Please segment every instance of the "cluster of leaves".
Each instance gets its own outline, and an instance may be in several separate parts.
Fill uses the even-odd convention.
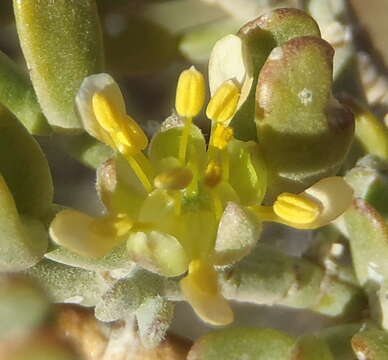
[[[232,328],[211,333],[198,340],[189,353],[188,359],[234,359],[238,358],[277,359],[383,359],[387,357],[388,305],[387,301],[388,255],[387,202],[388,136],[386,127],[370,111],[351,97],[344,100],[356,116],[355,140],[353,144],[353,124],[351,115],[332,96],[332,47],[322,39],[318,26],[310,16],[297,10],[277,10],[243,26],[238,34],[225,37],[213,48],[214,40],[237,30],[247,19],[240,2],[225,2],[203,15],[206,5],[191,1],[169,1],[145,6],[143,15],[118,32],[102,33],[95,0],[14,0],[14,11],[20,43],[29,69],[29,77],[6,54],[0,53],[0,174],[0,272],[19,272],[37,280],[54,302],[71,302],[95,307],[95,315],[100,321],[108,322],[136,317],[140,336],[145,347],[157,346],[163,339],[173,316],[173,301],[183,300],[176,278],[166,278],[135,265],[124,241],[99,260],[83,257],[53,243],[48,236],[49,225],[61,207],[53,203],[53,187],[47,160],[32,135],[66,134],[67,148],[85,163],[95,167],[113,155],[109,147],[86,136],[74,105],[75,98],[84,78],[104,70],[103,35],[107,46],[108,64],[119,73],[125,73],[121,61],[126,61],[125,67],[137,73],[139,64],[149,68],[149,59],[160,53],[166,56],[158,65],[173,61],[178,49],[189,58],[199,60],[207,59],[213,47],[209,69],[210,90],[213,94],[222,81],[234,77],[243,58],[244,78],[239,79],[243,85],[242,100],[231,123],[237,140],[259,142],[266,159],[270,159],[268,188],[265,200],[270,203],[280,192],[299,192],[324,177],[340,172],[355,191],[356,200],[335,225],[315,231],[316,241],[302,258],[291,257],[264,245],[258,245],[247,258],[231,267],[217,269],[223,296],[231,300],[312,310],[329,316],[357,321],[297,339],[275,330]],[[51,313],[47,298],[25,280],[3,277],[0,291],[0,335],[6,337],[14,331],[36,331]],[[342,43],[334,59],[334,91],[360,96],[351,45]],[[240,239],[247,234],[257,235],[247,216],[232,210],[232,221],[225,220],[223,241],[246,253],[253,249],[252,243]],[[342,7],[329,8],[328,2],[311,0],[304,5],[325,29],[332,23],[341,23]],[[115,192],[115,199],[125,197],[125,183],[107,163],[99,173],[100,190]],[[140,30],[154,47],[144,46],[144,52],[123,56],[115,55],[130,34]],[[53,347],[53,358],[74,359],[61,344],[48,341],[44,348],[37,346],[36,358]],[[112,17],[127,1],[109,2],[100,0],[100,12]],[[197,23],[171,21],[171,16],[197,8],[192,17]],[[343,260],[350,251],[353,264]],[[369,302],[369,314],[365,314],[365,297]],[[240,9],[227,17],[227,9]],[[15,359],[26,358],[24,353],[17,353]],[[265,6],[257,2],[258,13]],[[31,344],[39,344],[38,334]],[[163,27],[174,22],[174,28]]]

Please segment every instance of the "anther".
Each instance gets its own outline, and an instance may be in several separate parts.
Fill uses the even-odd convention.
[[[222,171],[221,166],[215,161],[213,160],[209,162],[205,171],[204,182],[207,186],[211,187],[215,187],[221,181],[222,177]]]
[[[217,123],[214,133],[212,137],[212,145],[220,150],[222,150],[226,148],[233,136],[233,130],[231,127],[225,126],[219,123]]]
[[[188,187],[191,182],[193,178],[193,175],[189,168],[183,167],[178,167],[164,172],[155,177],[154,181],[154,185],[156,188],[168,190],[180,190]]]

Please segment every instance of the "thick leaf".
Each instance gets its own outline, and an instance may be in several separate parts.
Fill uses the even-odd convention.
[[[388,228],[383,218],[377,212],[377,211],[362,199],[355,199],[352,206],[344,215],[344,217],[348,233],[352,255],[353,263],[358,280],[363,286],[369,283],[380,284],[388,275]]]
[[[19,335],[38,327],[42,325],[43,321],[47,318],[50,312],[50,303],[47,297],[42,290],[34,283],[20,277],[0,276],[0,339]]]
[[[388,178],[387,174],[388,170],[388,162],[374,156],[369,155],[364,157],[358,161],[355,167],[346,174],[345,179],[352,187],[355,191],[354,196],[357,198],[361,198],[365,200],[375,208],[380,214],[386,218],[388,215]]]
[[[96,305],[95,312],[97,319],[108,322],[122,319],[136,311],[145,301],[158,295],[162,290],[162,279],[158,276],[140,268],[135,268],[127,277],[119,280],[102,296]]]
[[[332,62],[333,50],[329,44],[316,37],[300,37],[287,42],[282,46],[273,50],[260,74],[256,94],[257,107],[256,118],[260,140],[269,170],[272,174],[269,181],[270,187],[268,197],[272,198],[282,191],[297,192],[310,185],[322,177],[334,174],[340,167],[347,153],[353,138],[354,122],[352,114],[331,97],[332,71]]]
[[[53,302],[64,303],[73,303],[88,306],[93,306],[97,303],[108,288],[110,284],[107,280],[97,273],[64,265],[48,260],[44,260],[27,270],[25,274],[38,281],[50,297]]]
[[[45,118],[42,113],[33,88],[26,74],[21,71],[18,67],[7,55],[0,51],[0,103],[8,108],[23,124],[27,128],[29,132],[35,135],[46,135],[50,133],[50,129]]]
[[[308,14],[296,9],[277,9],[263,15],[245,25],[238,34],[243,41],[244,45],[244,50],[243,54],[247,75],[243,86],[239,109],[231,122],[231,126],[235,129],[235,135],[238,139],[245,140],[256,140],[255,131],[256,128],[254,120],[255,114],[255,100],[256,84],[261,70],[272,49],[283,44],[287,41],[291,39],[303,36],[321,36],[318,27],[314,20]]]
[[[360,332],[353,336],[351,343],[354,351],[356,355],[359,360],[384,360],[388,358],[388,333],[384,331],[380,330],[375,330],[373,331],[366,331]]]
[[[174,310],[174,304],[159,296],[156,297],[147,299],[138,309],[136,312],[137,323],[138,323],[140,337],[143,345],[147,348],[152,348],[160,344],[165,338],[168,329],[173,318]]]
[[[40,217],[44,216],[52,202],[53,196],[53,187],[49,167],[46,159],[38,144],[35,140],[19,122],[11,114],[4,113],[0,115],[0,171],[11,191],[16,203],[17,208],[20,213],[36,217]]]
[[[223,330],[208,334],[202,337],[194,344],[187,357],[188,360],[217,360],[221,359],[226,360],[244,359],[267,360],[282,360],[289,359],[294,343],[293,338],[281,332],[269,329],[239,328],[237,327]]]
[[[48,234],[42,223],[32,218],[26,217],[21,218],[17,211],[14,200],[2,176],[0,174],[0,228],[1,232],[0,241],[0,272],[7,272],[23,270],[37,263],[43,256],[48,244]]]
[[[84,78],[89,75],[101,72],[103,64],[103,53],[101,35],[95,0],[43,0],[39,1],[31,0],[14,0],[14,7],[18,33],[23,52],[29,67],[32,82],[44,113],[49,123],[57,130],[68,131],[81,130],[81,124],[75,112],[74,103],[75,96]]]
[[[63,247],[59,247],[51,252],[45,254],[45,257],[56,262],[71,266],[94,271],[109,271],[120,270],[124,271],[133,268],[133,263],[126,250],[126,245],[125,241],[117,246],[106,255],[101,258],[95,259],[87,257],[81,256]]]

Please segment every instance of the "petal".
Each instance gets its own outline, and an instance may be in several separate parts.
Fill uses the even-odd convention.
[[[209,83],[211,95],[213,96],[219,87],[227,80],[232,80],[242,86],[246,75],[246,66],[244,56],[244,47],[242,39],[238,36],[230,34],[217,41],[212,50],[209,60]]]
[[[118,156],[114,159],[111,159],[102,164],[97,170],[97,176],[96,186],[99,196],[109,213],[117,214],[124,213],[128,215],[132,218],[137,218],[141,205],[147,196],[147,192],[129,164],[122,156]]]
[[[78,211],[69,209],[58,213],[51,224],[50,229],[50,235],[54,242],[74,252],[79,255],[94,258],[98,258],[105,255],[121,241],[121,239],[117,237],[107,229],[107,232],[95,230],[97,219]]]
[[[180,140],[183,132],[183,127],[178,117],[172,116],[165,121],[169,124],[162,124],[161,130],[154,136],[150,144],[149,155],[151,163],[158,173],[167,170],[165,167],[165,159],[174,158],[178,158]],[[190,129],[190,137],[186,157],[189,162],[195,162],[198,166],[203,167],[206,159],[206,141],[200,129],[193,124]]]
[[[312,186],[304,191],[301,195],[305,194],[321,203],[322,207],[322,212],[313,225],[313,228],[326,225],[345,212],[351,205],[353,198],[353,190],[345,181],[342,177],[329,177],[320,180]]]
[[[186,299],[191,305],[198,316],[204,321],[213,325],[225,325],[229,324],[233,321],[234,317],[233,313],[229,304],[219,291],[217,276],[213,266],[205,263],[200,260],[195,260],[190,263],[189,275],[182,279],[180,282],[181,289]]]
[[[215,252],[214,256],[216,265],[225,265],[233,263],[240,260],[250,252],[255,247],[260,235],[262,227],[260,222],[247,210],[246,210],[236,203],[229,202],[224,212],[219,224],[215,246]]]
[[[154,272],[166,277],[178,276],[187,271],[189,261],[182,246],[176,238],[167,234],[157,231],[147,231],[145,232],[140,232],[132,233],[127,242],[127,250],[130,258],[144,268],[152,272]]]
[[[85,78],[76,96],[76,105],[84,127],[87,132],[92,136],[105,143],[110,146],[112,145],[112,141],[108,135],[99,124],[93,110],[92,101],[93,95],[97,92],[102,93],[114,106],[116,110],[125,116],[126,112],[125,106],[125,102],[120,89],[118,85],[110,75],[103,73],[89,76]]]
[[[228,150],[230,158],[230,183],[239,196],[242,204],[247,205],[260,204],[262,201],[265,195],[267,187],[267,168],[257,144],[251,141],[246,142],[234,140],[228,145]]]

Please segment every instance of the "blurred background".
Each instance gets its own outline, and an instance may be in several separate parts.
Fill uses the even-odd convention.
[[[206,74],[208,56],[213,43],[225,34],[236,32],[245,22],[254,18],[273,7],[305,6],[306,1],[294,0],[156,0],[98,0],[105,45],[106,71],[113,75],[122,87],[127,103],[127,110],[151,135],[162,121],[171,114],[174,103],[176,82],[180,71],[194,64]],[[386,37],[388,30],[388,0],[352,0],[347,4],[351,7],[331,22],[322,21],[322,34],[335,39],[330,27],[335,20],[351,33],[350,39],[345,37],[336,44],[339,48],[342,41],[350,41],[358,53],[368,53],[378,77],[383,79],[387,76],[388,52]],[[49,160],[55,184],[55,202],[93,214],[99,214],[102,210],[94,189],[95,172],[70,156],[63,148],[60,134],[49,137],[38,137]],[[292,334],[308,333],[325,325],[333,324],[332,320],[304,311],[294,311],[240,304],[234,304],[238,324],[251,325],[285,330]],[[18,42],[12,11],[12,0],[0,0],[0,49],[26,69]],[[178,304],[172,331],[193,339],[212,329],[198,320],[188,305]],[[277,233],[277,242],[270,245],[286,250],[290,254],[299,255],[311,239],[310,232],[294,231],[290,241],[290,231]],[[335,9],[341,1],[335,0],[318,0],[329,3]],[[200,125],[206,128],[206,119],[199,119]],[[267,238],[264,232],[263,241]]]

